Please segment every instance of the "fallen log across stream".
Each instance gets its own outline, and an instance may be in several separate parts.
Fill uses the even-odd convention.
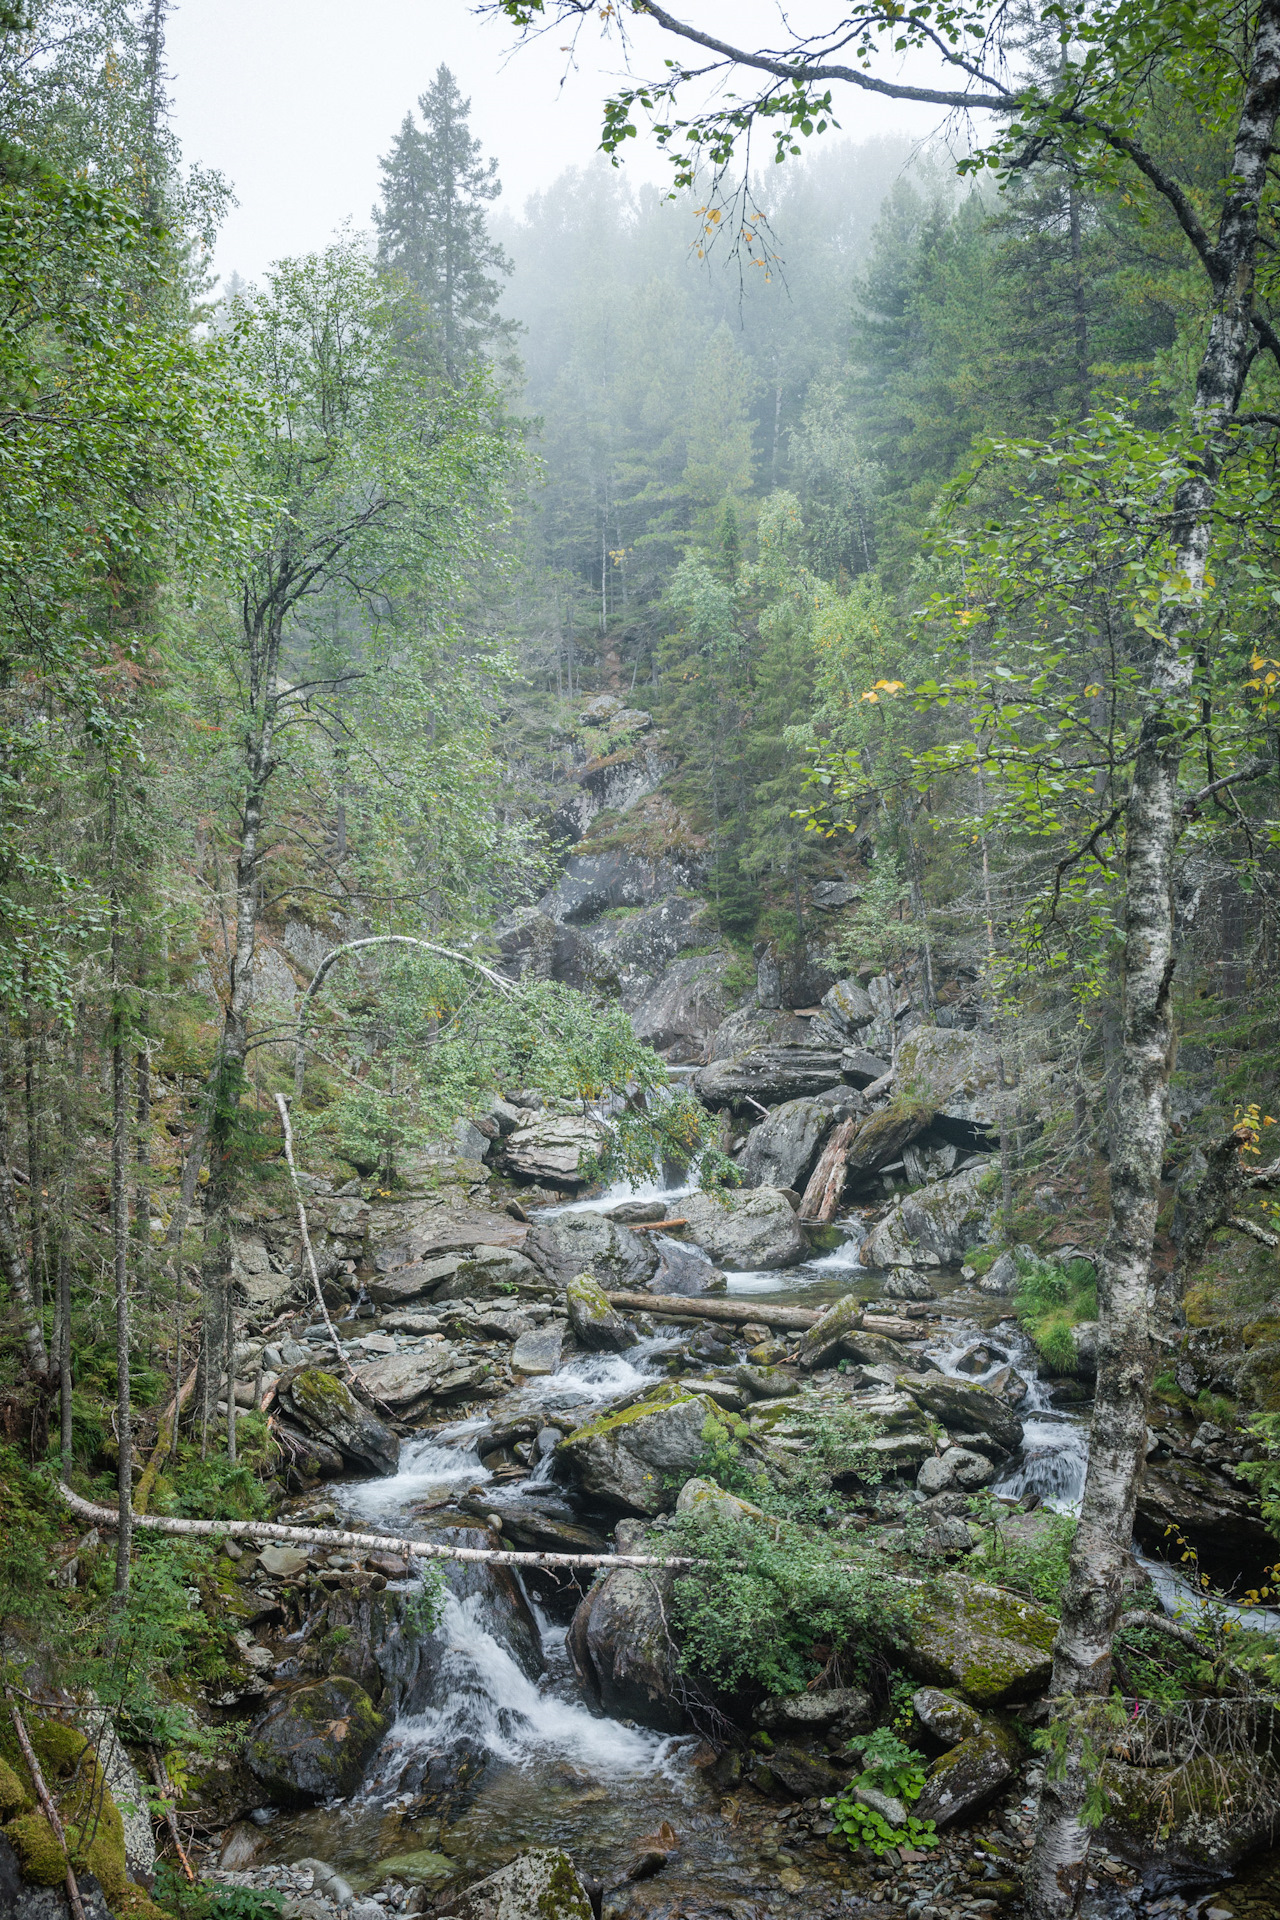
[[[823,1316],[822,1310],[750,1304],[705,1296],[661,1295],[636,1292],[607,1291],[606,1296],[611,1305],[632,1310],[644,1310],[665,1316],[673,1315],[714,1320],[740,1325],[755,1324],[778,1329],[804,1331],[816,1324]]]
[[[630,1554],[559,1553],[450,1546],[402,1536],[371,1534],[266,1521],[218,1520],[213,1521],[135,1514],[134,1527],[173,1536],[246,1539],[268,1544],[314,1545],[363,1553],[391,1553],[410,1559],[472,1562],[551,1569],[558,1567],[647,1567],[685,1569],[698,1563],[688,1558]],[[59,1493],[73,1514],[98,1526],[114,1530],[119,1524],[119,1510],[87,1501],[59,1481]]]

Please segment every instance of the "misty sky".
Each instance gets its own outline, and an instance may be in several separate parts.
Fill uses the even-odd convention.
[[[347,218],[367,229],[378,186],[377,157],[442,60],[473,102],[472,127],[500,164],[505,209],[519,210],[529,193],[545,188],[568,166],[586,164],[598,145],[601,101],[619,67],[618,51],[589,28],[579,38],[577,71],[568,73],[558,33],[511,55],[512,34],[494,21],[476,19],[469,0],[178,0],[167,29],[174,125],[187,158],[222,170],[240,200],[226,222],[217,255],[218,271],[253,277],[277,256],[318,246]],[[689,0],[688,18],[758,44],[779,41],[777,10],[771,0]],[[911,109],[848,92],[837,108],[845,133],[856,138],[900,129],[923,136],[937,120],[936,109]],[[627,172],[635,179],[661,177],[661,165],[649,142],[629,142]],[[650,72],[660,65],[664,36],[636,22],[636,43]],[[829,6],[802,2],[797,14],[830,14]]]

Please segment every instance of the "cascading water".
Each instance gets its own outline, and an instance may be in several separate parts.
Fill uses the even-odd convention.
[[[1024,1334],[1010,1323],[1003,1323],[991,1333],[977,1337],[973,1326],[962,1329],[952,1325],[926,1347],[926,1352],[944,1374],[979,1385],[989,1385],[1009,1367],[1025,1385],[1025,1395],[1017,1410],[1023,1425],[1022,1449],[996,1479],[992,1491],[1013,1499],[1036,1493],[1045,1505],[1061,1512],[1078,1513],[1088,1456],[1087,1426],[1083,1418],[1054,1408],[1047,1386],[1040,1377],[1032,1345]],[[980,1345],[992,1356],[989,1365],[976,1370],[973,1364],[974,1349]]]

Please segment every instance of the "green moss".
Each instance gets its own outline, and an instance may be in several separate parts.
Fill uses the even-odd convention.
[[[8,1820],[17,1814],[29,1811],[34,1803],[16,1772],[5,1762],[0,1760],[0,1820]]]
[[[36,1885],[52,1887],[63,1885],[67,1869],[67,1856],[55,1837],[44,1814],[34,1810],[10,1822],[4,1830],[17,1855],[25,1879]]]
[[[328,1411],[345,1410],[351,1405],[351,1396],[346,1386],[334,1376],[318,1368],[307,1368],[293,1380],[289,1393],[306,1410],[314,1412],[317,1417]]]
[[[606,1436],[623,1429],[654,1413],[682,1404],[696,1402],[698,1397],[673,1384],[661,1388],[628,1408],[598,1417],[578,1427],[559,1445],[563,1448],[583,1440]]]
[[[592,1920],[592,1912],[589,1902],[584,1898],[577,1874],[567,1855],[560,1853],[556,1857],[549,1874],[547,1886],[539,1896],[537,1906],[540,1920]]]
[[[127,1883],[122,1820],[92,1748],[82,1732],[60,1721],[48,1719],[29,1723],[29,1737],[48,1786],[56,1801],[74,1867],[91,1872],[101,1885],[109,1904]],[[24,1864],[24,1872],[39,1884],[59,1886],[66,1872],[66,1860],[42,1813],[30,1812],[9,1823],[5,1830]],[[34,1784],[11,1727],[0,1741],[0,1753],[34,1807]]]
[[[420,1850],[379,1860],[378,1872],[385,1877],[417,1882],[447,1877],[455,1871],[454,1864],[446,1855],[427,1849]]]

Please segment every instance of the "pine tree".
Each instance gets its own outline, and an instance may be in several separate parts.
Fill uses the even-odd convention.
[[[462,98],[450,69],[441,64],[430,88],[418,100],[423,128],[407,113],[388,154],[379,161],[383,176],[382,203],[374,211],[381,260],[404,275],[419,294],[438,330],[439,347],[449,376],[455,379],[482,351],[508,344],[514,327],[498,315],[500,278],[512,269],[501,247],[489,237],[485,208],[501,191],[495,159],[483,159],[480,142],[469,133],[470,100]]]

